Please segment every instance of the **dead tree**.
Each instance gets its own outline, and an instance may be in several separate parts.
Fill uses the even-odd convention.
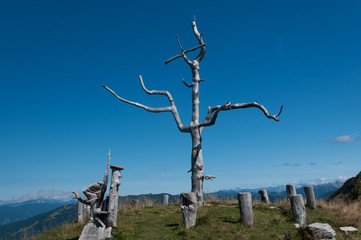
[[[178,36],[177,37],[177,42],[180,48],[181,53],[164,62],[166,64],[178,58],[183,58],[184,60],[190,68],[192,73],[192,83],[187,83],[183,78],[182,80],[185,86],[192,89],[192,120],[188,126],[183,125],[172,96],[168,91],[148,90],[145,86],[141,75],[139,75],[140,82],[143,89],[148,95],[163,95],[167,97],[170,103],[170,106],[159,108],[154,108],[135,102],[130,101],[119,96],[111,89],[104,85],[103,86],[117,98],[122,101],[150,112],[171,112],[175,120],[179,130],[184,133],[190,133],[192,139],[191,162],[191,169],[187,172],[192,172],[191,180],[192,182],[192,190],[196,195],[199,205],[202,205],[203,199],[203,181],[206,180],[215,178],[215,176],[203,174],[204,166],[202,155],[202,139],[201,135],[205,127],[208,127],[214,125],[218,116],[221,111],[225,111],[242,108],[258,108],[264,113],[267,118],[279,121],[277,117],[281,114],[283,106],[282,105],[278,114],[274,115],[270,115],[265,107],[256,101],[247,103],[238,103],[232,104],[229,100],[226,104],[213,106],[208,108],[208,112],[202,122],[200,122],[199,111],[199,86],[200,82],[204,81],[199,74],[200,69],[199,65],[205,55],[206,50],[202,35],[198,31],[195,20],[192,23],[193,32],[200,45],[190,49],[184,50],[180,43]],[[200,49],[198,56],[193,60],[188,59],[186,53],[199,49]]]

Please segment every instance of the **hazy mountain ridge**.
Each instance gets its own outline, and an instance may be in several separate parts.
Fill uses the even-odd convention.
[[[13,205],[17,203],[20,204],[27,203],[30,201],[36,202],[37,203],[54,201],[52,202],[61,202],[66,203],[72,200],[73,196],[74,195],[70,192],[66,191],[48,190],[39,190],[39,191],[32,193],[23,194],[23,195],[10,198],[6,199],[0,199],[0,206],[7,205]]]
[[[63,206],[51,211],[17,222],[0,227],[0,236],[5,236],[0,238],[1,239],[20,239],[24,236],[32,236],[36,233],[37,235],[45,230],[49,230],[61,226],[61,225],[75,221],[77,216],[77,204],[72,204]],[[163,201],[163,195],[168,193],[160,193],[158,194],[145,194],[121,196],[119,198],[119,207],[137,204],[142,205],[149,201],[155,204],[161,204]],[[257,193],[260,188],[248,189],[244,189],[236,188],[238,189],[223,190],[212,193],[204,194],[204,199],[210,199],[214,198],[230,200],[236,200],[237,194],[239,192],[251,192],[254,199],[259,199],[259,194]],[[326,199],[333,193],[339,189],[344,183],[340,181],[337,181],[313,186],[316,198],[321,199]],[[271,202],[276,202],[282,200],[286,197],[285,189],[285,185],[281,185],[279,186],[274,186],[266,188]],[[169,194],[169,203],[176,203],[179,199],[179,195],[173,195]],[[296,188],[297,193],[304,195],[303,187]],[[18,203],[14,203],[15,205],[22,206],[27,206],[24,204]]]
[[[73,222],[77,215],[77,204],[68,205],[62,206],[48,212],[20,221],[0,227],[0,240],[13,240],[33,237],[47,230],[50,230],[72,222]]]

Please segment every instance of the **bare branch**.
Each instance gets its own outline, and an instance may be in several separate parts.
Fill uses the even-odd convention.
[[[190,132],[190,127],[188,126],[184,126],[181,121],[176,107],[173,99],[171,95],[168,91],[150,90],[147,89],[144,84],[141,75],[139,75],[140,82],[143,89],[147,94],[152,95],[154,94],[167,96],[168,99],[171,105],[171,106],[167,107],[157,108],[152,108],[142,104],[135,102],[130,101],[119,96],[112,90],[103,84],[104,89],[105,88],[110,92],[117,98],[122,101],[135,106],[138,107],[142,108],[147,111],[152,112],[158,113],[161,112],[172,112],[172,113],[177,124],[178,128],[181,132]]]
[[[217,177],[213,175],[203,175],[203,178],[206,180],[212,180],[213,182],[213,178],[216,178]]]
[[[190,88],[192,88],[193,84],[194,83],[190,84],[189,84],[186,82],[185,81],[183,78],[182,81],[184,84],[186,86]]]
[[[130,101],[120,97],[114,91],[107,87],[108,86],[103,85],[103,87],[107,89],[110,92],[117,98],[122,101],[135,106],[138,107],[142,108],[147,111],[152,112],[168,112],[172,111],[172,109],[169,105],[169,107],[157,108],[152,108],[139,103]]]
[[[208,113],[207,114],[204,120],[200,125],[199,123],[199,127],[201,127],[201,131],[202,131],[204,127],[214,125],[218,116],[219,111],[224,111],[241,108],[246,108],[255,107],[259,109],[264,113],[267,118],[272,119],[276,121],[280,121],[277,117],[281,114],[283,107],[283,105],[282,105],[278,114],[274,115],[270,115],[267,110],[263,105],[258,104],[258,102],[244,103],[230,104],[230,102],[226,103],[228,104],[222,105],[218,105],[211,108],[209,107]]]
[[[202,60],[205,54],[206,50],[205,51],[205,45],[203,41],[202,36],[202,35],[204,35],[199,33],[197,28],[196,23],[194,20],[192,23],[192,26],[194,34],[198,40],[200,46],[204,45],[202,48],[201,46],[201,50],[199,54],[195,60],[199,62]]]
[[[202,44],[198,46],[191,49],[185,50],[181,53],[171,58],[166,61],[165,60],[165,64],[167,64],[172,61],[180,57],[184,57],[185,56],[188,60],[189,61],[190,61],[185,55],[185,53],[196,50],[196,49],[205,47],[206,45],[207,44]],[[188,62],[186,63],[190,64]]]
[[[184,52],[184,51],[181,45],[179,40],[178,35],[176,35],[177,41],[178,44],[182,52]]]

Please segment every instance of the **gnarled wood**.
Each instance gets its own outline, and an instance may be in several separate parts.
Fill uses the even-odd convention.
[[[107,215],[107,219],[106,223],[107,227],[117,227],[117,220],[119,192],[120,180],[121,176],[120,175],[120,171],[124,169],[123,167],[115,166],[111,166],[112,171],[112,175],[110,187],[109,192],[109,197],[108,210],[109,214]]]
[[[181,209],[183,217],[183,221],[187,229],[192,227],[195,226],[196,222],[196,218],[198,207],[198,203],[195,192],[184,192],[180,194]]]

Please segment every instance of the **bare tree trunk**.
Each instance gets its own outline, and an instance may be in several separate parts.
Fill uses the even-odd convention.
[[[241,192],[243,193],[238,193],[238,200],[240,213],[240,217],[241,223],[245,224],[243,225],[252,226],[254,223],[253,216],[252,201],[252,197],[251,193],[247,192]]]
[[[304,190],[306,197],[306,206],[312,209],[316,209],[316,201],[313,188],[312,186],[306,186],[305,185]]]
[[[198,202],[196,198],[196,194],[193,192],[184,192],[180,194],[181,205],[181,209],[185,226],[187,229],[192,227],[195,226],[196,222],[196,218],[198,207]]]
[[[302,225],[306,225],[306,212],[303,199],[301,194],[297,194],[290,197],[291,207],[294,221],[299,224]]]
[[[269,200],[268,196],[267,191],[266,189],[262,189],[257,192],[261,195],[261,202],[267,204],[269,204]]]
[[[203,160],[202,153],[201,138],[199,132],[199,127],[198,129],[197,127],[192,129],[192,144],[191,165],[191,169],[192,173],[191,180],[191,184],[192,186],[191,191],[194,192],[198,203],[198,206],[202,206],[203,202],[203,183],[204,179],[203,174],[204,165]]]
[[[290,197],[296,195],[296,190],[295,185],[286,185],[286,191],[287,197],[287,201],[290,201]]]

